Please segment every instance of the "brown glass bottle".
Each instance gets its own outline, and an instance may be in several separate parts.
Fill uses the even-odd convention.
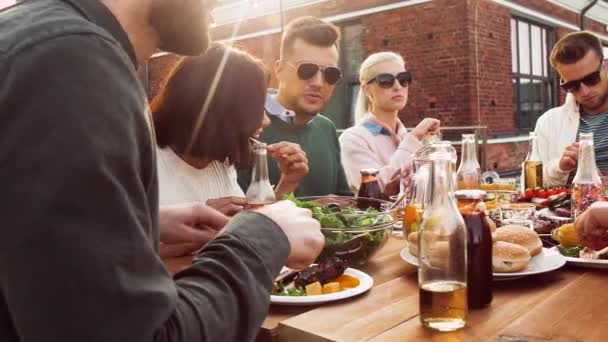
[[[470,309],[484,308],[491,303],[493,297],[492,292],[492,238],[490,229],[485,216],[482,201],[485,197],[485,192],[478,190],[460,190],[455,193],[458,203],[458,207],[463,217],[466,226],[467,234],[467,277],[468,305]]]
[[[381,201],[371,201],[367,199],[383,199],[383,194],[380,188],[377,178],[378,170],[374,169],[361,169],[361,174],[362,180],[357,197],[357,205],[360,209],[364,210],[370,207],[380,210]]]

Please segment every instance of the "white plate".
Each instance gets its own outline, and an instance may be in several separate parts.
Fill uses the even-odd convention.
[[[493,281],[511,280],[520,278],[531,275],[545,273],[561,268],[566,263],[566,259],[557,251],[545,248],[543,248],[542,252],[531,258],[527,268],[524,271],[511,273],[493,273]],[[408,248],[404,248],[400,254],[402,259],[408,263],[418,267],[418,258],[409,253]]]
[[[575,265],[580,267],[593,268],[604,269],[608,269],[608,260],[590,259],[585,259],[570,257],[564,257],[567,263],[571,265]],[[556,246],[550,249],[554,250],[559,253]]]
[[[543,208],[537,212],[537,216],[543,216],[548,218],[551,219],[565,223],[568,223],[572,221],[572,218],[564,217],[556,215],[553,211],[548,208]]]
[[[358,278],[360,282],[359,286],[342,291],[330,294],[307,296],[281,296],[271,295],[271,304],[280,305],[303,306],[320,304],[356,296],[365,292],[372,288],[374,283],[373,279],[367,274],[361,271],[351,268],[347,268],[344,273],[345,274]]]

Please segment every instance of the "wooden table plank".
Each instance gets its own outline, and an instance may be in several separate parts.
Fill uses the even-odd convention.
[[[338,340],[354,341],[367,339],[377,335],[377,330],[385,331],[417,315],[418,310],[417,295],[418,283],[409,276],[403,276],[375,287],[365,294],[361,296],[332,304],[326,305],[299,315],[284,321],[278,326],[279,341],[297,341],[294,336],[306,341],[317,336],[323,336],[333,341]]]
[[[466,328],[459,331],[447,333],[440,333],[424,328],[421,324],[418,316],[388,331],[381,333],[369,341],[396,341],[405,339],[415,341],[419,340],[440,341],[487,341],[499,331],[530,310],[535,304],[547,299],[582,276],[582,272],[578,270],[567,270],[563,272],[555,272],[548,274],[508,281],[494,282],[494,298],[490,307],[479,310],[470,311]]]
[[[515,320],[495,336],[494,340],[504,341],[605,341],[608,337],[608,275],[605,271],[596,270],[587,272],[577,279],[561,289],[550,297],[528,309],[526,313]]]

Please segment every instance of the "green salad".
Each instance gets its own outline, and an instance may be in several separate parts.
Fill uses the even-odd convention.
[[[580,252],[584,247],[583,245],[579,245],[571,247],[565,247],[561,245],[558,245],[557,247],[560,253],[564,256],[568,257],[579,258],[579,254]],[[608,252],[599,255],[599,259],[606,260],[608,260]]]
[[[326,240],[324,248],[318,260],[335,255],[346,261],[351,265],[361,265],[386,241],[391,232],[390,228],[385,227],[394,221],[390,214],[380,212],[372,207],[362,210],[350,207],[342,209],[339,204],[333,203],[319,204],[313,201],[306,201],[295,198],[293,194],[283,197],[293,202],[299,207],[311,210],[314,218],[321,224],[322,230]],[[341,246],[346,242],[355,238],[361,243],[354,246]],[[381,228],[375,229],[376,225]]]

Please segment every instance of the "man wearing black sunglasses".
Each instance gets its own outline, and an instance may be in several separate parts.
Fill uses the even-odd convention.
[[[551,52],[551,63],[559,75],[561,88],[568,93],[564,105],[550,110],[544,114],[538,119],[535,130],[538,136],[539,150],[544,166],[544,186],[557,186],[570,183],[574,175],[578,159],[578,145],[577,138],[580,133],[594,133],[596,161],[601,173],[608,174],[608,67],[603,55],[602,45],[600,39],[592,33],[585,31],[568,34],[558,41]]]
[[[343,73],[338,67],[339,54],[338,45],[340,33],[337,27],[318,18],[312,17],[301,17],[289,23],[282,37],[280,59],[275,65],[275,70],[279,83],[278,90],[270,89],[265,108],[272,124],[262,132],[260,139],[268,143],[286,141],[298,144],[307,154],[309,173],[300,183],[295,192],[297,196],[318,196],[330,194],[351,194],[342,167],[336,129],[333,123],[319,112],[329,100]],[[278,184],[281,172],[279,164],[272,160],[268,163],[271,183]],[[246,170],[239,173],[239,182],[245,190],[250,182],[250,175]]]

